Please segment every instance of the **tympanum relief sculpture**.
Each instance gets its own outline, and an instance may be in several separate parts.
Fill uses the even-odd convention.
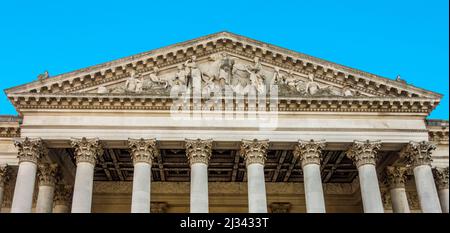
[[[219,54],[213,54],[206,58],[199,60],[196,56],[192,56],[184,62],[165,70],[164,72],[160,72],[160,68],[156,66],[149,72],[139,73],[133,70],[129,71],[129,76],[122,82],[109,87],[103,86],[98,87],[97,94],[135,94],[168,95],[173,91],[177,92],[184,91],[189,92],[193,90],[197,90],[204,94],[219,93],[228,90],[240,95],[245,95],[249,93],[267,94],[270,87],[277,84],[280,96],[304,97],[319,96],[338,96],[345,97],[359,95],[350,86],[338,87],[321,83],[316,81],[316,77],[311,73],[307,75],[297,73],[292,70],[281,70],[280,68],[262,64],[259,57],[254,57],[252,61],[243,60],[242,58],[231,57],[228,53],[224,52]]]

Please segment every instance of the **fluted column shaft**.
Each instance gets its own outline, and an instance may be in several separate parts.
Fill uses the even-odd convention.
[[[435,168],[433,171],[437,188],[438,190],[438,194],[441,206],[442,212],[445,213],[449,213],[449,167],[445,167],[447,168]]]
[[[134,166],[133,183],[132,198],[131,213],[150,213],[151,207],[151,172],[152,162],[155,157],[159,155],[158,151],[156,147],[156,140],[152,139],[146,140],[142,138],[140,139],[130,139],[128,140],[130,152],[133,160]]]
[[[425,141],[420,142],[411,142],[404,147],[400,153],[400,156],[407,159],[407,162],[413,169],[416,187],[422,211],[422,212],[427,213],[440,213],[442,212],[438,195],[431,168],[431,161],[432,163],[431,153],[435,148],[435,146],[429,142]]]
[[[72,204],[72,213],[91,213],[92,198],[93,184],[94,170],[97,158],[97,157],[103,153],[103,151],[99,142],[98,139],[89,139],[84,138],[80,139],[72,139],[72,145],[75,149],[75,155],[77,167],[76,172]]]
[[[266,193],[265,182],[264,165],[266,160],[267,154],[267,150],[269,146],[268,140],[256,140],[256,139],[252,141],[250,140],[243,140],[241,146],[240,154],[244,157],[246,165],[247,171],[248,197],[249,213],[267,213],[267,206]]]
[[[302,168],[303,169],[306,207],[308,213],[325,213],[326,211],[320,170],[321,152],[325,145],[324,141],[316,142],[312,140],[310,141],[300,141],[296,147],[294,152],[294,156],[299,157]]]
[[[405,188],[406,176],[407,169],[404,167],[391,167],[386,167],[386,183],[389,189],[390,193],[393,211],[395,213],[410,213],[410,210],[408,201]]]
[[[377,153],[378,150],[381,146],[380,142],[376,141],[355,141],[347,152],[347,156],[352,159],[356,166],[358,170],[359,179],[360,183],[361,195],[363,203],[364,213],[384,213],[384,210],[378,180],[376,169]]]
[[[19,165],[13,199],[12,202],[11,213],[31,213],[32,207],[33,195],[35,186],[35,182],[37,170],[37,165],[38,161],[46,152],[43,144],[41,139],[32,139],[26,138],[22,141],[16,141],[15,145],[18,150]]]
[[[186,155],[188,158],[191,170],[190,195],[190,213],[209,213],[209,205],[208,182],[208,166],[212,151],[212,140],[201,140],[199,139],[195,140],[185,139]]]
[[[48,164],[44,163],[39,165],[38,173],[39,183],[39,187],[37,200],[36,205],[36,213],[51,213],[53,208],[54,190],[55,192],[56,177],[58,169],[56,164]]]

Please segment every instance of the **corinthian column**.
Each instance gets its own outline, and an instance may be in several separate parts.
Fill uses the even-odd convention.
[[[382,144],[378,141],[355,141],[354,142],[347,152],[347,156],[352,159],[358,170],[359,179],[364,211],[366,213],[382,213],[384,212],[378,180],[376,169],[377,153]]]
[[[440,200],[441,208],[443,213],[449,213],[449,167],[445,167],[447,168],[434,168],[433,171],[437,188],[438,190],[438,195]]]
[[[128,142],[131,156],[133,160],[134,168],[133,181],[132,200],[131,213],[150,213],[151,178],[151,172],[152,162],[155,157],[159,155],[157,148],[155,139],[151,139],[145,140],[143,138],[139,139],[129,139]]]
[[[389,189],[392,203],[393,211],[395,213],[410,213],[410,210],[407,197],[405,187],[407,167],[386,167],[386,179],[385,181]]]
[[[194,140],[186,139],[185,142],[186,151],[186,155],[188,158],[191,170],[190,203],[190,213],[209,213],[208,180],[208,163],[211,156],[212,148],[212,140],[199,140],[201,139]]]
[[[38,138],[34,139],[25,138],[23,141],[16,141],[15,144],[18,150],[19,166],[11,209],[11,213],[31,213],[33,197],[33,192],[34,192],[37,167],[38,160],[46,153],[46,149],[43,144],[42,140]]]
[[[58,168],[57,164],[51,164],[43,163],[39,165],[38,174],[39,184],[39,188],[36,206],[36,213],[52,213],[54,193]]]
[[[72,197],[73,185],[68,185],[60,184],[56,186],[56,187],[54,199],[54,204],[53,213],[69,213],[70,211],[70,205]]]
[[[411,142],[402,149],[400,153],[400,157],[407,159],[407,164],[413,168],[415,180],[416,187],[418,194],[422,212],[427,213],[440,213],[442,212],[433,176],[431,168],[431,161],[432,163],[431,152],[436,148],[432,143],[425,141],[420,142]]]
[[[8,182],[9,178],[9,166],[7,165],[0,165],[0,214],[3,205],[3,201],[5,186],[6,182]]]
[[[307,213],[325,213],[326,211],[320,170],[321,152],[325,145],[325,141],[320,141],[316,142],[312,140],[310,141],[304,141],[300,140],[294,151],[294,156],[299,158],[300,160],[304,176],[304,184]]]
[[[93,184],[94,168],[96,163],[97,157],[103,153],[102,147],[98,139],[87,139],[84,137],[81,139],[72,139],[71,144],[75,151],[75,157],[77,166],[76,173],[73,195],[72,206],[72,213],[90,213],[91,211],[92,198]]]
[[[240,155],[244,157],[246,165],[247,171],[248,192],[249,212],[252,213],[267,213],[267,205],[265,183],[264,165],[266,160],[267,154],[267,150],[269,146],[269,140],[255,140],[242,140],[240,151]]]

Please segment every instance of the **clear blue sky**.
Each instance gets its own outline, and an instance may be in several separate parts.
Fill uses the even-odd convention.
[[[446,95],[439,106],[429,118],[449,119],[449,65],[449,23],[448,0],[418,1],[389,0],[363,1],[359,0],[309,1],[247,1],[243,0],[207,1],[140,1],[83,1],[13,1],[0,2],[0,90],[33,81],[38,74],[46,70],[55,75],[78,69],[220,31],[225,30],[369,72],[392,78],[399,74],[411,84]],[[0,97],[0,114],[17,114],[2,91]]]

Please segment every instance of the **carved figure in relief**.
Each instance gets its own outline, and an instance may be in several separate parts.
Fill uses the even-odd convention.
[[[309,95],[313,95],[317,93],[320,89],[320,87],[314,80],[314,75],[312,74],[310,74],[308,75],[309,81],[306,85],[306,91]]]
[[[158,67],[154,67],[152,71],[148,76],[144,76],[143,83],[143,89],[146,90],[154,88],[162,88],[166,89],[167,88],[169,84],[168,81],[162,79],[158,77],[159,68]]]
[[[107,89],[105,86],[99,86],[97,90],[97,93],[100,94],[105,94],[109,93],[108,87]]]
[[[292,89],[296,90],[301,93],[303,93],[306,87],[305,82],[300,79],[295,77],[292,70],[287,71],[286,75],[281,74],[279,67],[275,67],[275,70],[274,75],[272,79],[272,84],[270,85],[279,84],[284,84],[288,86]]]
[[[354,94],[353,92],[348,85],[345,85],[342,90],[342,95],[346,97],[353,96]]]
[[[230,84],[233,74],[233,68],[235,61],[229,57],[227,53],[222,53],[222,57],[220,61],[218,78],[219,84],[222,88],[223,87],[227,84]]]
[[[250,74],[249,78],[252,86],[260,93],[264,93],[266,92],[266,88],[264,76],[260,73],[262,66],[259,60],[259,57],[255,57],[254,60],[254,65],[252,66],[248,65],[245,67],[247,72]]]
[[[187,86],[190,87],[196,87],[200,88],[201,86],[201,72],[197,65],[196,60],[196,56],[192,56],[191,58],[186,61],[184,65],[189,69],[188,75]]]
[[[136,93],[141,93],[142,91],[143,82],[140,79],[139,81],[140,74],[136,75],[134,71],[133,71],[130,76],[126,81],[125,84],[125,89],[127,92]]]
[[[181,64],[177,66],[178,71],[177,72],[175,75],[174,79],[172,81],[174,86],[175,85],[186,85],[187,81],[188,71],[184,64]]]

